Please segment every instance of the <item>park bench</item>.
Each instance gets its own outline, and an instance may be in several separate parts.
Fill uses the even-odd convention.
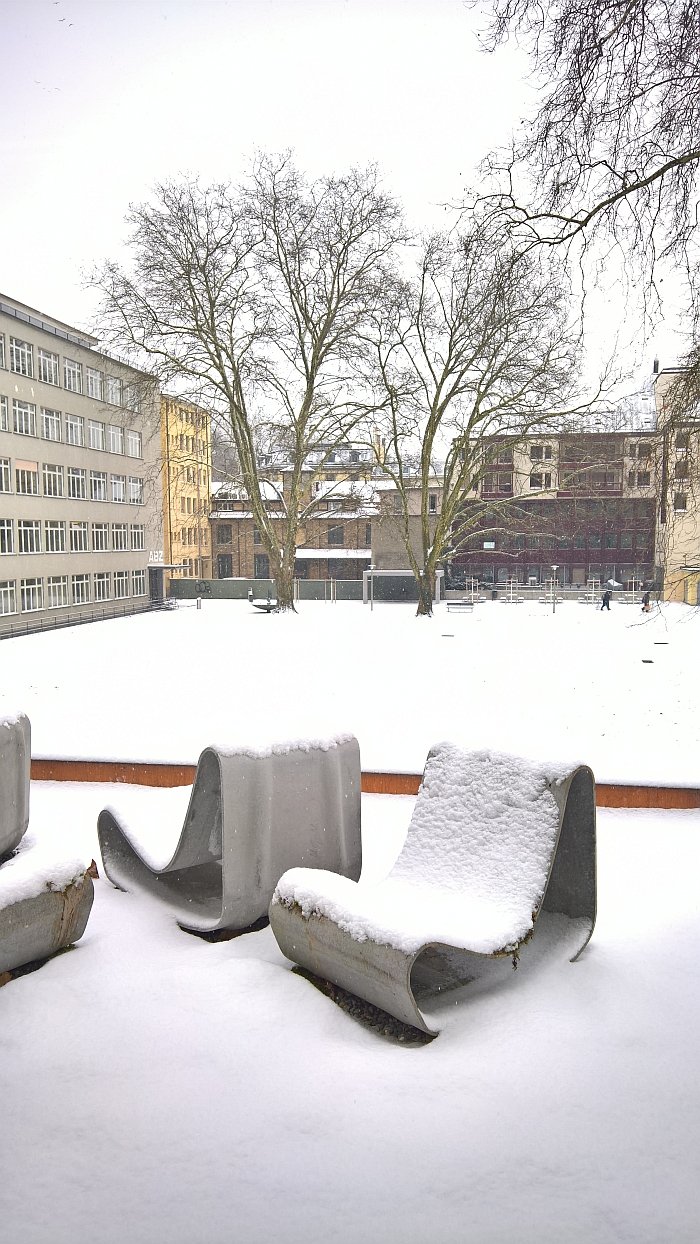
[[[523,944],[532,938],[536,925],[549,924],[546,944],[562,944],[575,959],[590,938],[596,917],[594,777],[588,767],[545,766],[493,752],[465,752],[446,742],[430,750],[404,848],[388,877],[377,884],[357,884],[327,872],[294,869],[280,878],[270,908],[271,926],[283,954],[312,973],[329,980],[423,1032],[437,1035],[418,1006],[421,989],[429,995],[472,981],[489,957],[511,956],[515,967]]]
[[[47,958],[79,939],[85,930],[94,897],[92,881],[83,862],[52,846],[47,839],[36,840],[28,833],[30,781],[31,733],[29,720],[23,713],[0,719],[0,974],[10,973],[30,963]]]
[[[464,599],[460,599],[458,600],[449,600],[446,602],[448,612],[469,612],[473,611],[474,605],[472,601]]]
[[[360,806],[361,773],[358,741],[347,735],[325,741],[305,741],[276,745],[262,751],[207,747],[200,756],[184,822],[175,850],[162,860],[148,845],[148,835],[138,834],[116,807],[103,809],[98,816],[98,833],[105,873],[115,886],[124,890],[141,889],[163,900],[183,928],[201,933],[227,929],[245,930],[266,915],[274,887],[282,872],[298,864],[331,869],[356,880],[361,867]]]

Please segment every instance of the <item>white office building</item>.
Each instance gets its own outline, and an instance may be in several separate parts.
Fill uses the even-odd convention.
[[[151,378],[100,352],[98,339],[0,293],[0,636],[75,620],[132,612],[147,605],[158,584],[158,562],[162,560],[162,493],[160,475],[159,390]]]

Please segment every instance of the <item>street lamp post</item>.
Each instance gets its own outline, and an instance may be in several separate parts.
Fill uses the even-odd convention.
[[[552,589],[553,615],[556,611],[556,572],[558,568],[557,563],[551,566],[553,572]]]

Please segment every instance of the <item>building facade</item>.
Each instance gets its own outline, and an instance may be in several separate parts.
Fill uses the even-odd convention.
[[[313,517],[306,519],[297,531],[295,578],[314,580],[360,580],[371,561],[372,523],[377,510],[371,499],[371,489],[362,493],[356,484],[346,482],[334,484],[332,493],[325,496],[317,494]],[[270,574],[269,560],[243,490],[221,485],[215,493],[211,518],[214,578],[223,579],[232,577],[268,579]],[[283,514],[283,503],[274,485],[265,485],[266,505],[271,518]]]
[[[465,503],[460,527],[454,533],[458,549],[448,565],[447,586],[462,586],[472,578],[487,586],[505,585],[508,581],[536,586],[556,576],[560,584],[579,586],[611,580],[628,587],[655,582],[655,519],[659,477],[659,448],[657,435],[652,431],[583,432],[565,435],[532,436],[515,441],[493,439],[484,447],[488,459]]]
[[[211,488],[211,426],[207,412],[187,401],[164,394],[161,399],[161,447],[163,463],[163,501],[164,557],[166,565],[181,567],[178,571],[166,570],[166,582],[173,575],[203,579],[212,578],[211,532],[209,519]]]
[[[700,410],[689,410],[680,415],[673,410],[672,400],[673,386],[683,374],[682,368],[667,368],[657,373],[654,387],[656,404],[659,446],[659,487],[656,538],[656,558],[665,599],[696,605],[700,603]]]
[[[157,390],[150,378],[101,352],[97,338],[0,294],[0,634],[34,626],[134,610],[148,603],[151,587],[149,569],[162,553],[162,506],[159,483],[159,414]]]

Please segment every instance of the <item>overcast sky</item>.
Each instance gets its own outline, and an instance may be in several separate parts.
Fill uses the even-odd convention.
[[[0,84],[2,177],[0,290],[77,326],[93,327],[97,299],[83,284],[93,263],[118,256],[126,234],[124,219],[129,203],[145,199],[153,182],[183,173],[199,173],[204,180],[237,178],[258,148],[276,152],[291,147],[301,168],[317,175],[376,160],[388,188],[403,201],[410,221],[419,228],[439,223],[444,201],[458,201],[488,148],[506,139],[534,96],[518,54],[508,48],[491,57],[479,50],[477,32],[484,18],[458,0],[0,0],[3,64]]]

